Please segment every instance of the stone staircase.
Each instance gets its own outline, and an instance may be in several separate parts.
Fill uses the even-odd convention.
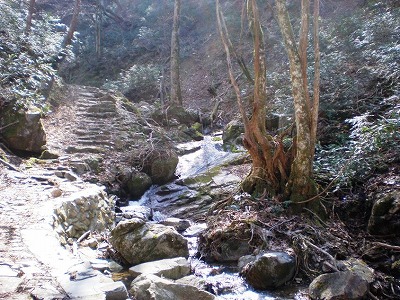
[[[130,136],[126,134],[135,119],[135,115],[122,108],[120,100],[104,91],[94,87],[74,86],[70,86],[69,91],[70,98],[60,106],[55,114],[51,117],[52,121],[45,124],[47,135],[47,145],[50,152],[57,152],[60,156],[67,155],[80,156],[94,154],[104,155],[110,152],[119,151],[123,149],[126,145]],[[62,129],[60,132],[60,123]]]

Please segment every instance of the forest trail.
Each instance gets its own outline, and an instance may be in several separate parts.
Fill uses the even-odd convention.
[[[50,150],[57,151],[60,155],[71,154],[101,154],[119,147],[117,139],[119,133],[127,126],[121,126],[123,123],[121,112],[127,112],[119,108],[116,99],[112,96],[97,88],[92,87],[74,86],[69,86],[67,95],[54,114],[45,120],[45,125],[48,143],[46,144]]]
[[[40,171],[40,175],[33,169],[22,172],[10,171],[0,166],[0,207],[1,211],[0,216],[0,299],[28,299],[28,296],[33,296],[37,299],[43,299],[42,295],[50,296],[54,299],[68,299],[55,279],[49,267],[42,263],[31,251],[25,240],[26,234],[31,235],[30,238],[37,238],[44,242],[41,238],[32,235],[33,229],[43,233],[51,233],[52,229],[48,221],[52,211],[49,206],[51,202],[49,194],[53,186],[49,176],[44,172]],[[51,251],[57,251],[57,249],[47,249]]]
[[[85,167],[82,173],[89,171],[85,159],[93,157],[102,162],[119,159],[118,152],[123,150],[130,137],[127,133],[122,139],[121,137],[128,129],[133,118],[131,113],[121,107],[121,101],[97,88],[76,86],[69,86],[56,110],[47,116],[44,122],[47,138],[47,147],[50,152],[59,154],[57,159],[39,160],[34,159],[22,160],[16,169],[20,171],[9,170],[4,164],[0,166],[0,299],[66,299],[70,299],[63,287],[69,279],[69,268],[75,264],[80,264],[79,255],[75,256],[69,251],[61,246],[52,227],[52,217],[54,206],[58,198],[52,193],[60,188],[65,195],[87,188],[88,184],[79,179],[72,171],[79,174],[79,168]],[[69,176],[59,176],[65,173]]]

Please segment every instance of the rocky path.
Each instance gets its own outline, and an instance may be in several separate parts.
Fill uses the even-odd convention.
[[[34,160],[26,160],[18,166],[21,172],[13,171],[0,164],[0,299],[104,299],[104,284],[112,285],[112,279],[100,277],[100,272],[91,269],[87,280],[77,281],[70,279],[71,270],[85,262],[82,252],[74,253],[61,246],[51,225],[53,209],[57,199],[54,192],[61,188],[63,195],[86,189],[88,184],[83,182],[77,174],[91,171],[86,159],[94,157],[94,161],[104,161],[126,146],[126,141],[120,135],[129,128],[132,114],[121,108],[121,103],[115,98],[96,88],[72,86],[67,91],[57,110],[43,121],[47,136],[47,146],[50,153],[57,153],[57,158],[38,163]],[[69,176],[60,177],[60,170]]]
[[[0,211],[0,288],[0,299],[26,299],[30,296],[37,297],[34,299],[44,299],[44,295],[49,299],[68,299],[65,293],[54,278],[49,268],[34,255],[25,242],[25,237],[29,230],[43,230],[51,232],[50,224],[48,223],[49,203],[49,195],[50,191],[53,187],[49,182],[39,181],[33,178],[30,174],[11,171],[1,168],[0,171]]]

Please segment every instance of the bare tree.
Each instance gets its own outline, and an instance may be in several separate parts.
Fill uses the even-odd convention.
[[[36,0],[30,0],[29,2],[28,13],[26,22],[25,33],[27,36],[30,33],[32,25],[32,21],[34,12],[35,12]]]
[[[78,22],[80,12],[81,4],[81,0],[75,0],[74,8],[73,10],[73,14],[67,35],[65,36],[64,43],[64,48],[72,43],[72,41],[74,33],[76,30]]]
[[[171,67],[170,74],[170,86],[171,90],[170,93],[171,102],[177,105],[182,106],[182,96],[180,82],[180,64],[179,59],[180,53],[179,38],[180,18],[180,14],[181,0],[175,0],[173,21],[173,25],[171,41],[171,62],[170,69]]]
[[[100,58],[102,55],[102,33],[103,13],[103,8],[100,0],[96,0],[96,5],[95,24],[95,50],[97,58]]]
[[[273,136],[267,132],[265,123],[267,102],[265,53],[263,36],[257,4],[256,0],[247,0],[247,13],[250,27],[253,37],[253,45],[254,91],[250,109],[246,109],[245,105],[241,98],[240,89],[234,75],[231,58],[232,46],[218,0],[216,0],[216,6],[218,27],[226,54],[230,79],[234,89],[245,129],[243,144],[248,151],[252,159],[252,170],[242,183],[242,189],[247,192],[275,196],[280,195],[296,204],[300,208],[305,205],[308,199],[316,195],[317,191],[312,176],[312,165],[316,136],[316,127],[318,115],[319,79],[318,14],[318,2],[314,8],[314,36],[315,58],[314,93],[314,99],[311,105],[309,97],[307,75],[307,52],[309,25],[309,0],[302,0],[302,16],[299,45],[296,43],[284,0],[276,0],[278,20],[290,62],[290,73],[295,112],[296,135],[293,140],[292,146],[288,149],[283,146],[283,140],[285,132],[277,136]]]
[[[315,58],[314,71],[314,93],[313,108],[311,111],[311,106],[308,88],[307,65],[307,51],[309,27],[309,14],[310,0],[302,0],[302,13],[299,47],[296,43],[286,4],[286,0],[276,0],[276,5],[278,22],[285,45],[289,60],[292,91],[294,101],[296,132],[296,154],[292,166],[289,181],[287,187],[287,193],[290,194],[290,199],[296,203],[301,203],[316,194],[316,186],[312,178],[313,172],[313,162],[316,139],[316,130],[318,118],[319,92],[319,52],[318,31],[319,5],[318,0],[314,0],[314,54]]]

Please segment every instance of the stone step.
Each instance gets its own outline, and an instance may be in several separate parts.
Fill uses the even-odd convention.
[[[92,107],[88,107],[86,111],[90,113],[116,113],[116,109],[115,106],[107,107],[108,106],[103,107],[99,106],[90,106]]]
[[[67,147],[65,151],[68,153],[72,154],[73,153],[93,153],[97,154],[106,152],[107,151],[107,147],[91,146],[87,146],[71,145]]]
[[[116,107],[116,104],[113,102],[112,101],[100,102],[96,100],[90,100],[88,101],[77,101],[77,105],[79,109],[93,107],[91,106],[106,107]]]
[[[116,112],[112,112],[96,113],[83,112],[75,114],[77,115],[75,116],[83,118],[98,119],[103,119],[115,117],[117,115]]]
[[[81,128],[74,131],[74,135],[75,134],[78,136],[87,136],[100,134],[105,135],[110,135],[111,133],[111,132],[107,130],[106,131],[104,127],[92,127],[94,128],[88,127],[84,127],[86,128]]]
[[[111,139],[111,135],[108,135],[100,134],[98,135],[90,135],[80,136],[78,139],[78,141],[88,141],[99,140],[106,141]]]
[[[106,94],[98,90],[95,90],[91,91],[81,91],[77,94],[82,97],[95,98],[101,98],[108,94]]]
[[[111,100],[112,99],[101,100],[99,100],[103,98],[80,98],[76,100],[76,102],[78,106],[83,105],[91,104],[92,105],[100,105],[102,104],[107,105],[105,104],[115,105],[115,101]]]
[[[76,141],[78,144],[86,146],[106,146],[113,147],[115,145],[112,141],[100,140],[90,140],[92,141],[86,140],[80,140]]]

